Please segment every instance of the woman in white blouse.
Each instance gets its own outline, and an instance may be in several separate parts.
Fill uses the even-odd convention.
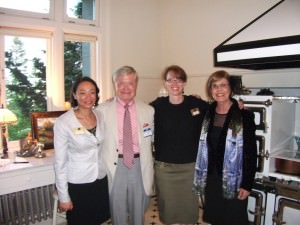
[[[84,77],[77,80],[73,86],[71,96],[71,104],[73,108],[59,117],[55,122],[54,129],[55,166],[56,184],[59,200],[59,206],[61,210],[67,211],[67,217],[68,225],[98,225],[110,218],[108,192],[108,186],[105,168],[101,156],[101,148],[103,140],[103,123],[101,114],[92,108],[98,105],[99,95],[99,89],[94,81],[88,77]]]

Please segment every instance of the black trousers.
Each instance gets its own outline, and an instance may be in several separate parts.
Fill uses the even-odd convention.
[[[70,197],[73,203],[73,210],[67,212],[67,219],[68,225],[99,225],[104,222],[110,218],[109,196],[108,189],[108,184],[107,177],[100,180],[98,179],[92,183],[76,184],[68,183],[68,186]]]

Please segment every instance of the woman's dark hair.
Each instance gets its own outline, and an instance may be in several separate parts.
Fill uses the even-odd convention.
[[[93,84],[96,90],[96,99],[95,106],[99,105],[98,104],[99,98],[99,91],[100,91],[95,81],[92,79],[88,77],[82,77],[80,78],[79,78],[74,82],[71,90],[71,94],[70,98],[71,104],[72,107],[76,107],[78,106],[78,102],[77,101],[74,97],[73,94],[75,94],[77,90],[79,85],[83,82],[89,82]]]
[[[180,67],[177,65],[170,65],[172,66],[168,66],[163,72],[162,74],[162,78],[165,82],[167,78],[167,74],[171,71],[175,74],[176,78],[176,79],[180,80],[184,82],[187,82],[187,75],[185,71]]]

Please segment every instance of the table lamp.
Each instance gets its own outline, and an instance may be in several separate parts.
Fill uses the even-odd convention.
[[[15,124],[17,122],[17,118],[15,114],[9,110],[3,107],[3,104],[2,107],[0,109],[0,153],[3,157],[6,154],[8,150],[6,137],[5,134],[7,125]]]

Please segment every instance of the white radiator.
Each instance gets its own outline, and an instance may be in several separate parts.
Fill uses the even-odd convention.
[[[45,186],[22,191],[8,194],[0,196],[0,225],[29,225],[29,223],[34,223],[38,221],[45,220],[50,217],[51,219],[53,212],[52,213],[53,205],[53,199],[52,195],[55,188],[54,184]]]

